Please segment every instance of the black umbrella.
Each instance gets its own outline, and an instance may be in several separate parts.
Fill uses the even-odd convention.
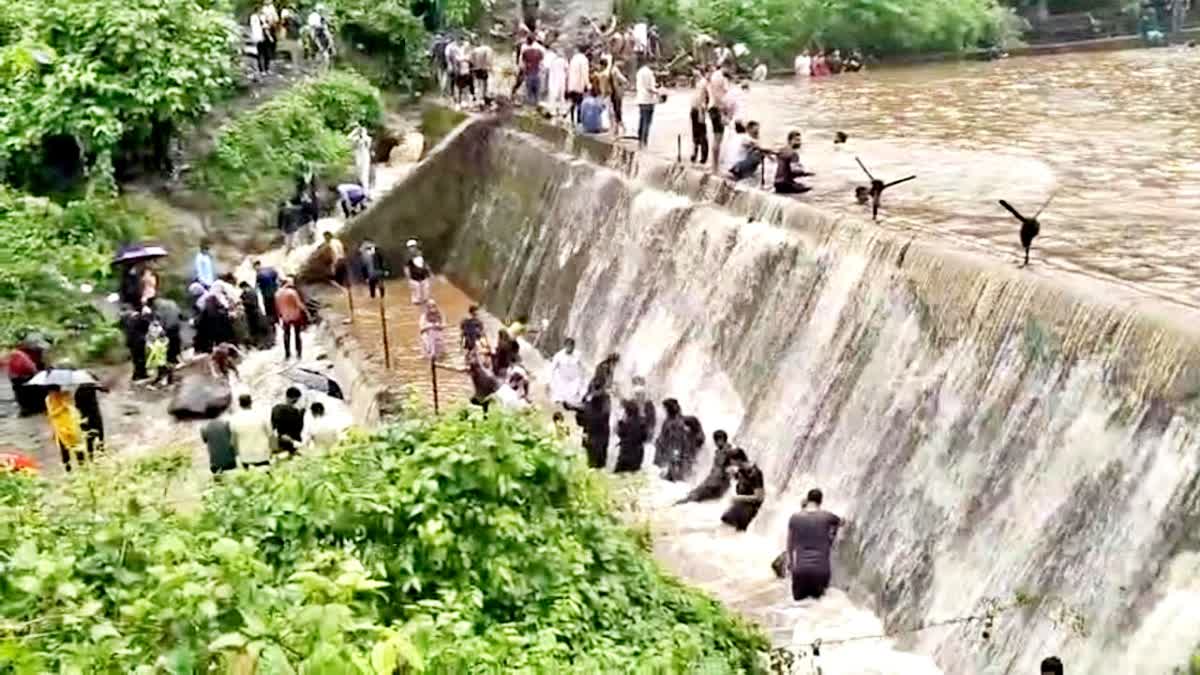
[[[112,261],[112,265],[125,264],[130,264],[165,257],[169,255],[166,249],[157,245],[136,244],[124,246],[120,249]]]

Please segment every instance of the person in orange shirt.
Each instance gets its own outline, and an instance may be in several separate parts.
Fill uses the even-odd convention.
[[[287,279],[275,296],[276,310],[283,328],[283,342],[286,360],[291,358],[291,348],[293,339],[297,358],[302,359],[302,349],[301,332],[308,322],[309,318],[307,309],[292,279]]]

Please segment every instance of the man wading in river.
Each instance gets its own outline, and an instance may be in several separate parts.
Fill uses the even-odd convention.
[[[831,576],[830,554],[833,542],[842,523],[841,518],[821,508],[823,499],[821,489],[811,489],[801,510],[789,519],[787,557],[794,600],[822,597],[828,587]]]

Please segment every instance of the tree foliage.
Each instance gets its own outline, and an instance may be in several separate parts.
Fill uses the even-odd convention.
[[[48,137],[72,138],[84,166],[107,153],[118,160],[123,152],[133,152],[152,143],[156,134],[169,133],[176,124],[203,114],[233,83],[239,53],[231,19],[202,0],[9,0],[0,4],[0,101],[0,170],[10,178],[23,179],[44,161],[43,144]]]
[[[88,352],[102,352],[115,337],[111,325],[93,306],[79,287],[85,283],[96,285],[109,278],[112,249],[117,243],[133,239],[147,227],[147,217],[108,195],[97,195],[61,206],[45,198],[31,196],[0,186],[0,258],[0,344],[13,344],[31,331],[38,331],[63,347],[80,346]]]
[[[743,42],[759,57],[781,63],[789,62],[798,51],[808,48],[858,48],[870,54],[888,55],[943,51],[955,52],[1000,40],[1010,32],[1010,10],[997,4],[996,0],[627,0],[622,6],[622,13],[631,17],[649,17],[661,22],[668,33],[677,20],[676,37],[686,42],[691,32],[702,32],[725,41]]]
[[[467,673],[759,672],[765,638],[710,599],[664,575],[632,534],[609,515],[605,492],[591,475],[527,419],[492,416],[413,420],[346,444],[323,457],[304,457],[265,472],[240,472],[208,487],[200,503],[182,511],[162,496],[189,460],[181,456],[123,468],[99,467],[54,490],[27,477],[0,476],[0,671],[49,672]]]
[[[196,177],[199,186],[214,194],[229,209],[272,203],[286,194],[299,171],[308,167],[323,176],[349,167],[352,149],[348,134],[358,123],[373,128],[382,122],[382,104],[379,91],[361,76],[351,72],[335,71],[295,86],[288,92],[235,119],[219,131],[214,150],[200,161]]]
[[[365,66],[363,70],[373,74],[373,80],[384,86],[413,92],[422,90],[428,82],[428,62],[427,55],[428,35],[422,21],[414,15],[407,0],[336,0],[332,3],[336,27],[343,41],[369,57],[375,63],[373,67]]]

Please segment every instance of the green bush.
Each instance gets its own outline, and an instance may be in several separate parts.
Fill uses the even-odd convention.
[[[5,233],[0,239],[0,345],[10,345],[35,330],[50,338],[60,356],[84,356],[104,352],[114,339],[115,329],[97,310],[80,290],[80,284],[89,283],[99,288],[109,279],[112,271],[109,262],[116,244],[134,240],[147,228],[146,216],[114,198],[99,196],[73,201],[61,206],[44,198],[34,197],[0,186],[0,229]]]
[[[348,134],[358,123],[374,128],[382,122],[382,104],[378,90],[358,74],[338,71],[299,84],[286,93],[235,119],[220,130],[214,150],[200,161],[194,178],[198,186],[210,192],[229,210],[275,202],[289,192],[298,172],[307,166],[324,175],[344,170],[351,162],[352,149]]]
[[[233,26],[227,15],[202,0],[7,0],[0,4],[0,123],[0,173],[14,183],[36,183],[45,171],[44,162],[88,165],[107,154],[115,159],[139,154],[157,138],[169,136],[180,123],[200,116],[233,85],[239,55]],[[73,157],[51,157],[43,143],[52,138],[68,139],[78,148]]]
[[[350,442],[322,457],[304,457],[263,472],[227,474],[185,509],[164,498],[187,459],[158,459],[155,466],[96,467],[54,491],[28,478],[0,477],[0,672],[162,672],[363,673],[473,673],[759,672],[765,638],[712,600],[668,577],[611,514],[602,484],[528,419],[494,415],[486,421],[475,417],[414,420]]]

